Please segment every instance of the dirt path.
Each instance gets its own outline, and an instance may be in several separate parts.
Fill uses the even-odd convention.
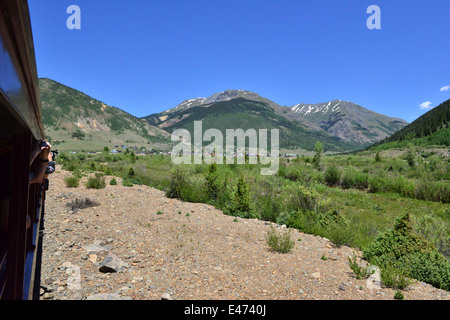
[[[164,192],[145,186],[123,187],[119,178],[119,185],[111,186],[98,190],[88,189],[82,184],[77,188],[67,188],[63,180],[69,173],[59,169],[51,176],[50,189],[47,195],[41,289],[41,299],[108,299],[159,300],[165,294],[176,300],[196,299],[201,300],[247,299],[258,300],[318,299],[323,300],[348,299],[393,299],[395,290],[382,287],[369,290],[367,280],[357,280],[349,267],[347,257],[354,254],[356,250],[347,247],[335,248],[329,240],[291,230],[296,245],[290,254],[282,254],[269,251],[265,239],[267,232],[272,224],[263,221],[242,219],[229,216],[209,205],[187,203],[165,197]],[[423,283],[418,282],[404,291],[405,299],[450,300],[450,294]],[[77,199],[82,200],[87,198],[96,202],[98,206],[72,210],[66,205]],[[104,260],[107,255],[119,272],[101,272]],[[277,226],[277,231],[284,228]]]

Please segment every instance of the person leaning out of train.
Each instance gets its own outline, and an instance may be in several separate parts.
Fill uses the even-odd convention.
[[[37,160],[38,162],[33,173],[33,176],[30,183],[39,183],[43,182],[44,176],[55,172],[55,163],[53,160],[51,149],[51,145],[47,141],[43,140],[40,143],[40,153]]]

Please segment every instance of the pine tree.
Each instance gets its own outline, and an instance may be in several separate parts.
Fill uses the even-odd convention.
[[[319,167],[320,166],[323,149],[323,144],[319,141],[317,141],[315,145],[315,154],[312,162],[315,167]]]
[[[206,178],[206,192],[210,198],[214,200],[217,198],[218,188],[216,180],[217,180],[218,174],[217,169],[217,165],[214,161],[209,167],[208,172],[205,178]]]
[[[134,179],[135,174],[134,170],[131,166],[130,170],[129,168],[128,177],[132,179],[133,177]]]
[[[375,161],[378,162],[382,161],[381,160],[381,157],[379,153],[380,152],[377,152],[375,157]]]
[[[243,176],[241,176],[238,181],[237,188],[235,195],[236,207],[237,211],[242,212],[250,212],[251,210],[251,205],[250,194],[248,186]]]

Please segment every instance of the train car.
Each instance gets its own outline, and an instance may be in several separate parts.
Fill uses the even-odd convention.
[[[36,168],[39,167],[40,143],[45,137],[44,132],[32,33],[27,0],[0,0],[0,178],[0,300],[28,300],[39,299],[40,275],[40,261],[42,246],[42,233],[46,183],[46,178],[35,180]]]

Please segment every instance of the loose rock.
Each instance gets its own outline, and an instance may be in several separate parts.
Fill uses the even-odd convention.
[[[161,300],[173,300],[173,299],[169,293],[166,293],[161,296]]]
[[[103,259],[103,260],[100,265],[99,271],[105,273],[110,273],[119,272],[123,271],[124,267],[124,262],[114,254],[110,253]]]
[[[118,294],[112,293],[105,293],[101,294],[96,294],[88,296],[86,300],[132,300],[132,298],[130,297],[122,297]]]
[[[311,276],[313,279],[318,279],[316,280],[320,279],[321,275],[320,272],[314,272],[316,273],[312,273]]]

